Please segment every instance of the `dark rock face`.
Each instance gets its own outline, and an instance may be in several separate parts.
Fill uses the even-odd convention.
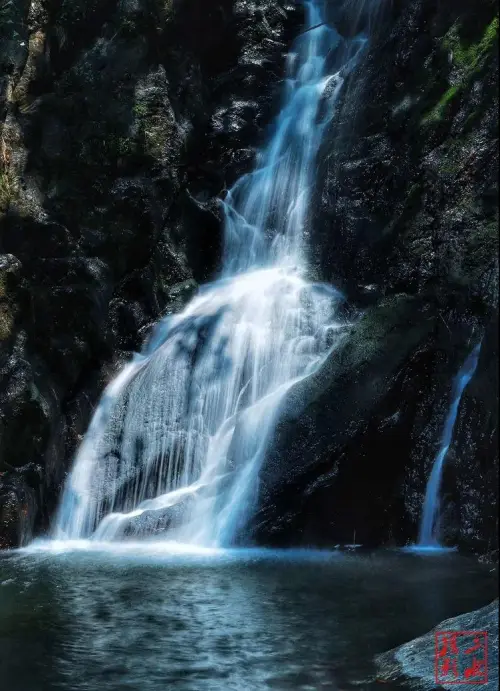
[[[395,649],[377,656],[375,660],[377,667],[377,680],[383,682],[396,682],[404,684],[410,688],[421,689],[443,688],[452,691],[455,686],[450,675],[450,684],[443,680],[438,686],[435,681],[435,632],[448,631],[484,631],[488,633],[487,668],[487,682],[482,682],[482,687],[488,691],[498,689],[498,599],[483,608],[448,619],[440,623],[430,632]],[[483,659],[481,654],[477,659]]]
[[[311,255],[319,278],[343,287],[348,300],[363,312],[347,340],[314,381],[295,392],[301,406],[290,405],[276,435],[274,450],[262,473],[259,510],[251,528],[256,541],[280,545],[295,543],[324,546],[355,539],[364,544],[400,544],[417,539],[423,497],[449,403],[452,382],[471,347],[484,338],[477,372],[463,396],[444,475],[441,525],[445,542],[480,551],[494,549],[497,534],[498,434],[498,315],[497,107],[498,21],[496,5],[487,1],[472,9],[467,2],[396,2],[361,22],[371,26],[372,38],[369,50],[345,86],[338,114],[319,156],[318,190],[311,227]]]
[[[221,233],[217,198],[251,163],[253,152],[272,108],[273,85],[281,71],[282,58],[301,15],[290,2],[171,0],[29,0],[2,4],[0,27],[0,448],[0,546],[16,545],[28,538],[32,529],[45,528],[54,509],[68,464],[102,388],[130,352],[138,349],[150,325],[168,310],[179,309],[199,282],[213,275],[220,257]]]

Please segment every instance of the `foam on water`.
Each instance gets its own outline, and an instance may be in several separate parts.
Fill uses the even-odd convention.
[[[401,548],[402,553],[403,552],[420,554],[429,555],[434,555],[436,556],[449,553],[458,551],[458,548],[454,547],[444,547],[437,545],[418,545],[411,545]]]
[[[293,562],[316,561],[328,561],[332,559],[345,559],[345,555],[338,551],[300,548],[281,549],[261,548],[210,548],[190,543],[182,543],[172,540],[144,539],[136,541],[99,541],[94,539],[78,540],[51,540],[37,539],[31,545],[16,550],[16,555],[20,557],[48,558],[65,556],[73,557],[79,554],[85,557],[91,557],[94,562],[104,562],[118,560],[130,560],[143,563],[193,564],[204,563],[208,560],[212,563],[223,563],[269,561],[288,561]]]

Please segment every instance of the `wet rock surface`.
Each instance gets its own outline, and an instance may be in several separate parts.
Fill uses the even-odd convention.
[[[180,309],[198,283],[212,276],[219,262],[221,238],[218,198],[250,164],[264,126],[268,123],[284,54],[301,16],[291,2],[168,0],[109,1],[28,0],[0,6],[0,502],[3,512],[0,527],[2,546],[14,545],[26,539],[25,524],[38,530],[46,527],[53,512],[69,462],[104,385],[133,350],[138,350],[151,325],[164,313]]]
[[[443,681],[436,685],[435,666],[435,633],[443,631],[449,632],[458,631],[476,632],[475,631],[487,632],[487,648],[486,655],[487,681],[483,679],[471,683],[481,683],[481,687],[488,691],[498,689],[498,600],[494,600],[490,605],[446,620],[437,625],[433,630],[418,638],[376,657],[377,672],[377,680],[383,682],[400,682],[413,689],[432,689],[441,688],[453,690],[457,682],[453,682],[453,675],[449,673],[450,683]],[[459,675],[465,669],[473,669],[472,658],[467,663],[463,655],[459,661],[461,667],[458,671]],[[483,660],[483,651],[479,652],[476,660]],[[471,647],[475,646],[473,640],[469,639]],[[469,677],[470,684],[473,677]]]
[[[355,539],[364,544],[400,544],[416,541],[426,483],[437,451],[454,378],[471,348],[483,338],[478,370],[463,396],[442,483],[441,531],[445,543],[481,552],[495,548],[497,531],[498,433],[498,313],[497,107],[498,19],[495,3],[486,2],[473,10],[466,2],[397,2],[380,14],[378,7],[365,21],[374,36],[362,60],[345,85],[343,98],[319,159],[317,196],[311,226],[311,258],[319,277],[342,287],[350,304],[358,307],[363,316],[353,325],[350,337],[310,385],[299,389],[300,413],[292,403],[277,431],[275,447],[261,477],[259,510],[250,531],[256,540],[282,545],[295,541],[322,546]]]

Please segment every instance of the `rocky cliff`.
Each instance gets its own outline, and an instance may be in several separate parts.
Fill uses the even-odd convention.
[[[355,539],[365,544],[403,544],[416,539],[424,492],[449,404],[452,382],[468,352],[483,338],[479,368],[463,397],[443,481],[442,528],[447,542],[482,551],[497,547],[498,296],[498,20],[496,3],[418,2],[396,2],[370,17],[373,38],[365,56],[343,91],[344,99],[323,148],[312,229],[312,255],[319,277],[343,286],[348,301],[359,309],[348,338],[315,380],[301,387],[278,430],[274,450],[262,478],[260,509],[254,528],[258,539],[281,545],[293,540],[320,545]]]
[[[284,52],[301,25],[301,9],[286,0],[26,0],[0,2],[0,158],[0,547],[17,544],[49,523],[68,464],[102,388],[160,315],[178,308],[200,282],[212,276],[220,257],[221,228],[218,197],[250,164],[277,104]],[[369,31],[371,39],[363,59],[351,75],[319,160],[317,194],[311,226],[311,263],[317,277],[340,286],[355,311],[345,342],[316,377],[294,391],[263,471],[255,517],[246,536],[261,543],[330,545],[353,538],[368,544],[402,544],[415,538],[423,494],[446,412],[452,380],[470,348],[483,337],[479,368],[463,399],[445,475],[443,525],[448,541],[484,552],[495,544],[497,456],[497,69],[498,23],[496,4],[487,0],[472,8],[463,0],[389,0],[377,3],[330,3],[330,16],[342,32]]]
[[[168,310],[174,310],[217,268],[221,239],[218,197],[252,162],[253,150],[272,114],[274,85],[282,71],[282,57],[302,18],[290,2],[173,0],[6,0],[0,5],[0,548],[26,541],[32,532],[46,527],[55,506],[65,472],[102,388],[129,353],[139,348],[149,326]]]

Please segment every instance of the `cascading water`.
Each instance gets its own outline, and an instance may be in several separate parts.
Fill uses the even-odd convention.
[[[338,315],[341,296],[331,287],[305,282],[304,244],[316,156],[324,130],[334,114],[335,105],[345,77],[361,52],[365,38],[342,39],[334,29],[325,25],[319,1],[305,2],[308,23],[288,56],[284,104],[266,148],[259,154],[255,171],[239,179],[225,200],[225,246],[221,279],[203,288],[181,313],[161,320],[144,348],[106,389],[80,448],[59,509],[54,536],[59,539],[91,538],[105,541],[167,532],[170,540],[209,547],[230,544],[252,506],[258,473],[284,397],[293,385],[317,371],[341,337],[344,324]]]
[[[439,547],[439,539],[437,522],[440,504],[439,495],[444,462],[450,446],[461,400],[464,391],[474,374],[477,367],[481,345],[479,342],[473,349],[462,366],[453,383],[451,402],[449,410],[445,420],[439,451],[435,459],[426,489],[418,546],[424,548]]]

